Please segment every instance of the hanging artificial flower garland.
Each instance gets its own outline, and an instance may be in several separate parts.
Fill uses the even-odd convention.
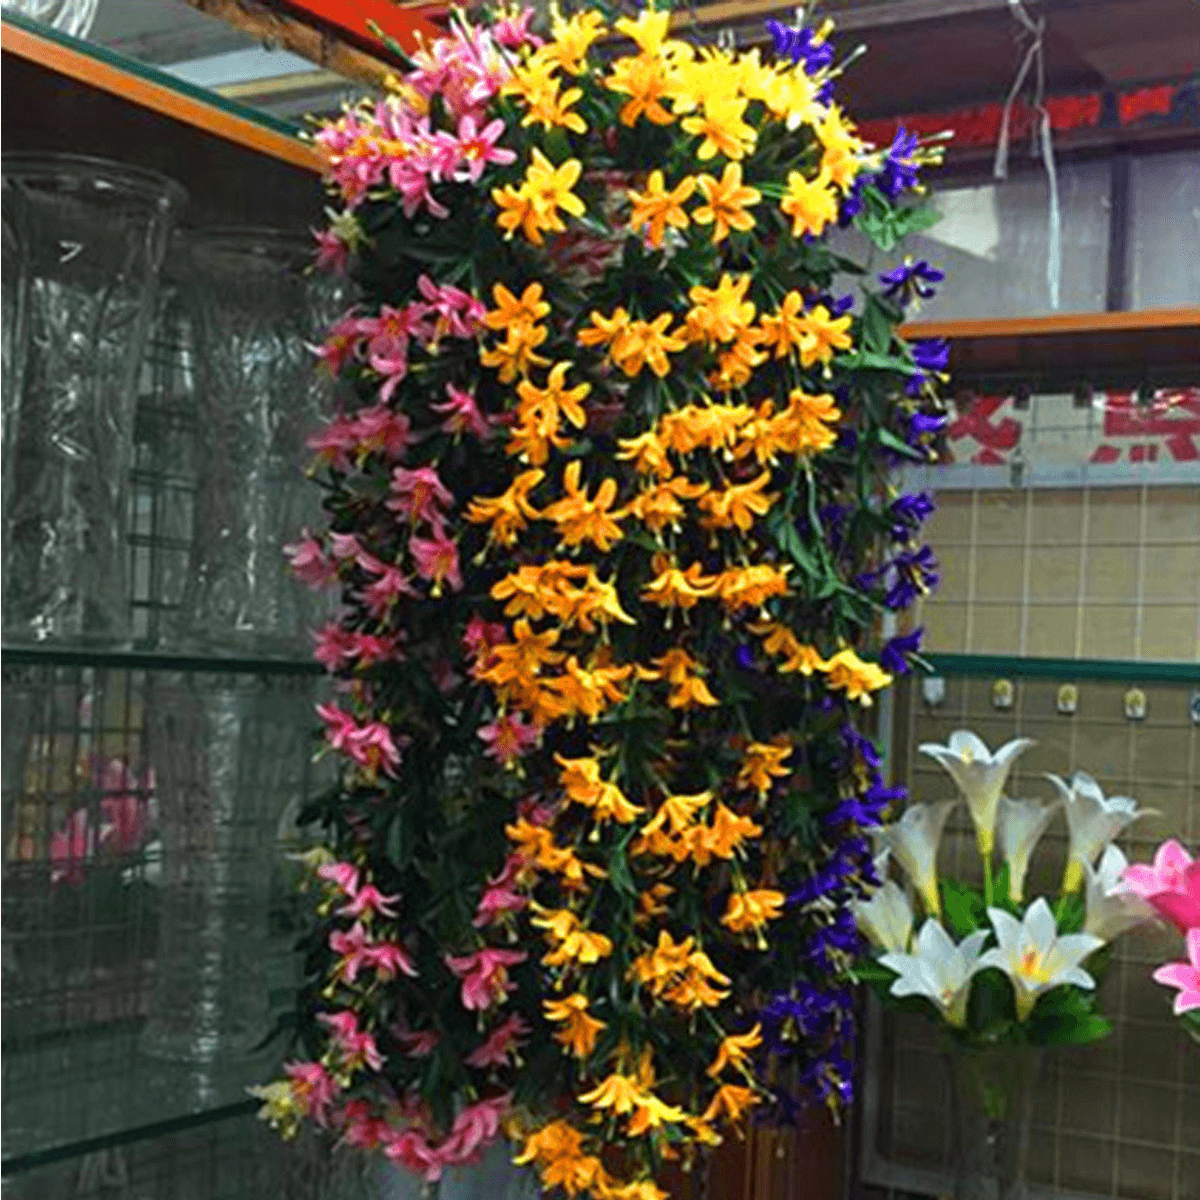
[[[548,39],[533,33],[528,10],[477,28],[456,16],[451,34],[420,52],[384,100],[355,108],[317,134],[342,208],[319,238],[324,265],[350,265],[364,300],[332,330],[320,354],[350,399],[312,444],[321,462],[330,528],[287,549],[298,576],[312,586],[340,586],[343,607],[316,644],[340,694],[319,709],[329,746],[346,760],[341,785],[307,812],[328,834],[308,862],[322,895],[297,1017],[307,1056],[256,1093],[286,1135],[306,1117],[433,1180],[505,1133],[550,1194],[653,1200],[660,1163],[716,1143],[758,1107],[816,1095],[840,1103],[849,1089],[847,971],[859,946],[848,904],[873,877],[865,833],[890,801],[856,717],[917,649],[915,637],[894,640],[878,662],[866,650],[883,611],[901,609],[936,580],[928,550],[914,542],[928,501],[887,492],[886,472],[905,457],[922,460],[944,420],[932,390],[945,347],[907,347],[894,332],[913,289],[927,289],[928,268],[903,268],[855,303],[829,294],[835,271],[861,270],[832,252],[822,233],[852,220],[885,245],[929,222],[923,209],[896,204],[934,153],[901,136],[888,152],[864,145],[830,95],[835,72],[827,32],[776,27],[776,62],[671,40],[665,10],[613,22],[591,10],[552,16]]]

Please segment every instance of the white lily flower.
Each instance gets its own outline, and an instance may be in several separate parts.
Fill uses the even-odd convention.
[[[921,896],[928,914],[940,915],[937,874],[937,852],[946,821],[957,801],[945,801],[935,804],[917,804],[908,806],[899,821],[885,827],[881,836]]]
[[[1120,832],[1140,816],[1147,815],[1150,810],[1138,810],[1135,799],[1119,796],[1105,797],[1097,782],[1085,772],[1076,771],[1069,784],[1054,774],[1046,775],[1058,790],[1064,801],[1069,834],[1068,860],[1062,885],[1064,893],[1076,892],[1083,882],[1085,866],[1093,864],[1104,850]]]
[[[1095,988],[1095,980],[1079,964],[1103,944],[1102,938],[1084,933],[1059,936],[1055,918],[1046,900],[1040,896],[1026,909],[1023,920],[1019,921],[1003,910],[992,907],[987,910],[999,945],[981,956],[980,967],[997,967],[1007,973],[1014,986],[1018,1021],[1027,1019],[1040,994],[1062,984],[1070,984],[1089,989]]]
[[[981,854],[987,859],[992,853],[998,803],[1010,770],[1017,757],[1033,743],[1029,738],[1019,738],[1006,743],[993,754],[982,740],[971,731],[959,730],[951,734],[947,745],[924,743],[918,747],[919,751],[937,760],[953,778],[969,807],[976,828],[977,842]]]
[[[1015,902],[1022,902],[1024,883],[1032,853],[1057,809],[1059,804],[1044,806],[1033,801],[1017,800],[1000,797],[998,829],[1001,852],[1009,868],[1009,896]]]
[[[925,921],[913,945],[913,953],[889,953],[881,956],[878,962],[899,974],[890,989],[894,996],[922,995],[930,998],[943,1014],[948,1024],[960,1028],[965,1025],[971,978],[982,966],[981,950],[989,935],[986,930],[969,934],[957,947],[936,918],[930,917]]]
[[[913,925],[913,912],[906,893],[890,878],[866,901],[856,900],[851,903],[851,908],[859,929],[876,947],[889,952],[907,952],[911,938]]]
[[[1106,849],[1097,868],[1085,863],[1086,883],[1086,916],[1082,932],[1095,935],[1108,942],[1127,930],[1154,918],[1154,909],[1139,896],[1122,888],[1121,879],[1128,862],[1122,851],[1115,845],[1110,844]]]

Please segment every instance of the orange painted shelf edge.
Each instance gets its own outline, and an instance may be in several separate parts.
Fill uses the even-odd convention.
[[[315,149],[297,138],[270,128],[163,83],[139,75],[5,21],[0,39],[0,48],[77,81],[239,145],[316,173],[322,171],[322,160]]]
[[[1200,327],[1200,308],[1180,308],[1096,313],[1067,313],[1033,317],[935,321],[907,324],[901,327],[900,332],[906,338],[945,338],[952,341],[1004,337],[1021,337],[1060,334],[1117,332],[1195,326]],[[1196,354],[1200,360],[1200,344]]]

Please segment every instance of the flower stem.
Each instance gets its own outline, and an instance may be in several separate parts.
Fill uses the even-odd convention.
[[[991,859],[990,853],[986,855],[981,855],[983,865],[984,885],[984,897],[986,906],[991,907],[994,900],[994,882],[992,874]]]

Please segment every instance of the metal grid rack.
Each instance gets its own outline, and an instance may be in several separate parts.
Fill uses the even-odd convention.
[[[277,1072],[280,1046],[255,1049],[292,997],[299,967],[292,948],[303,921],[288,853],[298,846],[294,818],[303,800],[328,783],[329,762],[314,764],[313,705],[321,683],[315,663],[188,658],[166,654],[188,570],[199,454],[192,333],[171,286],[163,289],[140,379],[128,542],[134,651],[93,653],[81,649],[5,648],[3,656],[3,1195],[189,1200],[354,1196],[352,1164],[329,1160],[328,1147],[317,1140],[296,1151],[259,1126],[244,1088]]]

